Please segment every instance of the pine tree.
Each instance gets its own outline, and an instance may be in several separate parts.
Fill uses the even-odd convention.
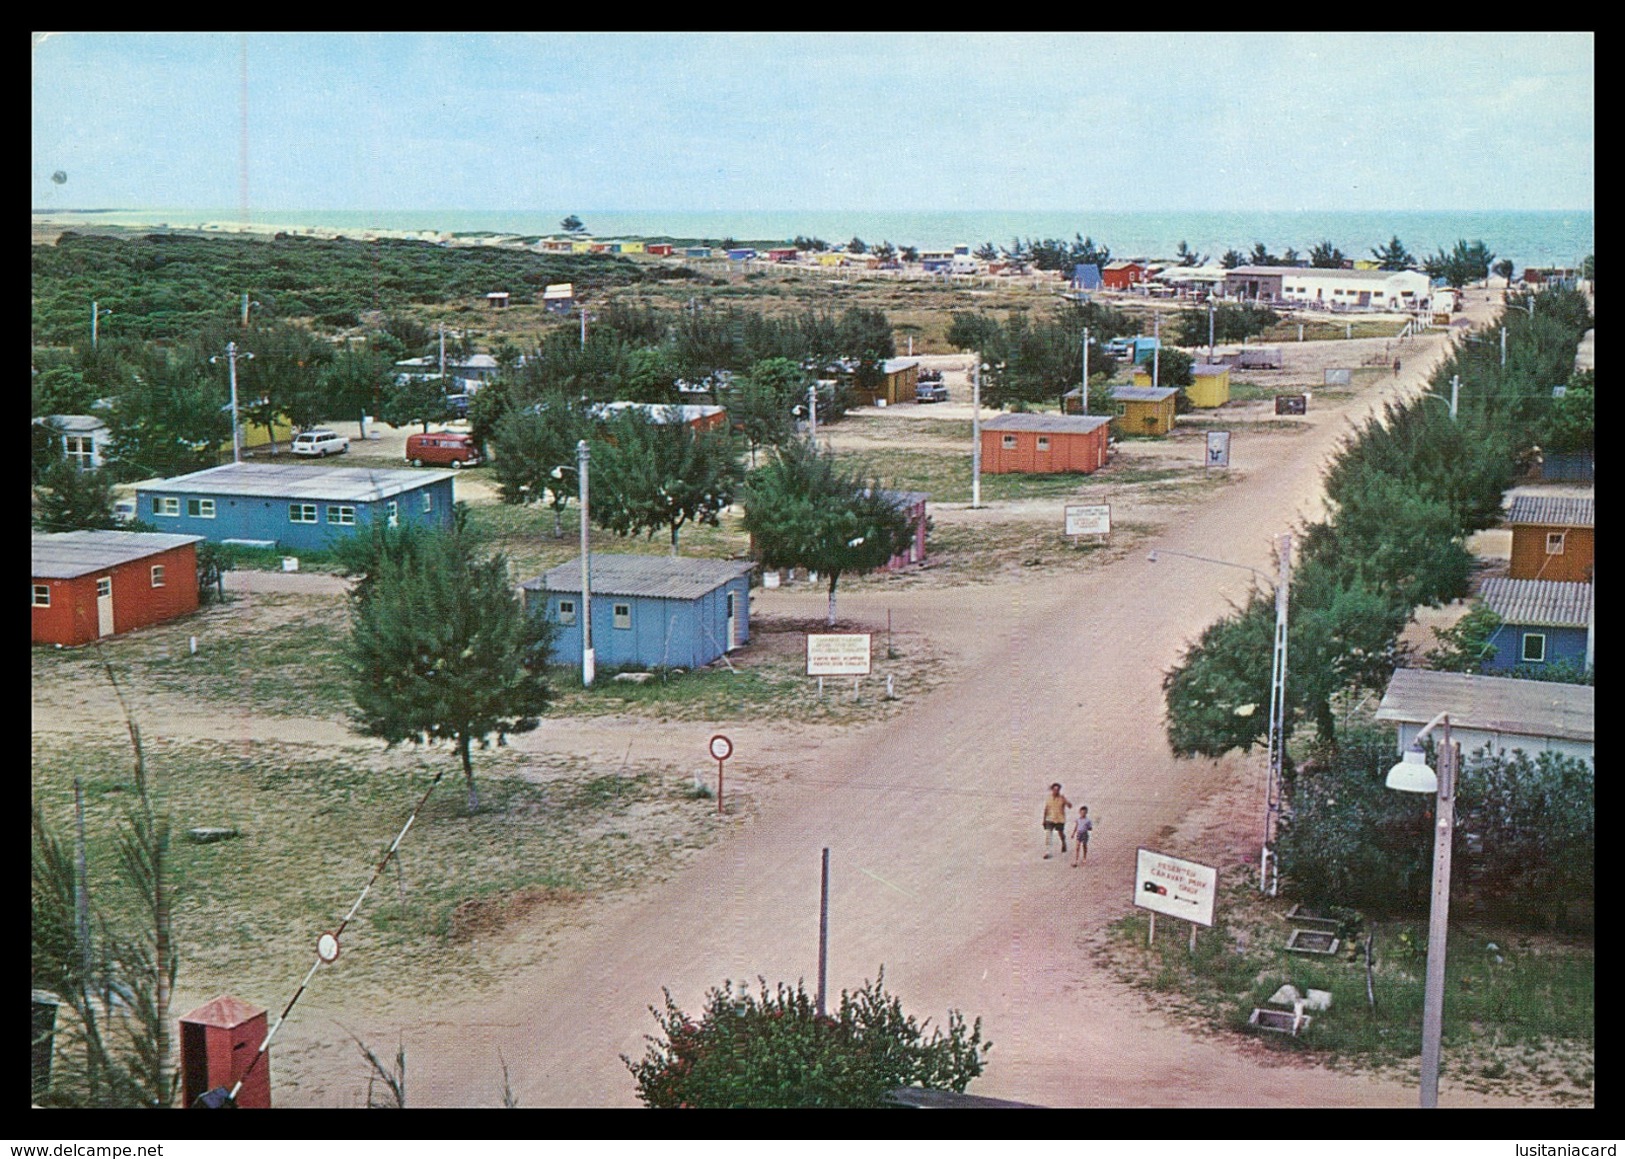
[[[466,781],[470,814],[479,809],[470,751],[473,740],[533,730],[551,701],[544,670],[551,644],[551,628],[543,618],[528,614],[512,590],[505,556],[482,556],[461,527],[433,534],[380,530],[369,542],[369,569],[352,600],[352,634],[346,652],[355,707],[351,718],[356,731],[390,743],[448,740],[457,748]]]

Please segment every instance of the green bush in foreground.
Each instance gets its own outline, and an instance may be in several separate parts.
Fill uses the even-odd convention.
[[[649,1007],[662,1029],[662,1037],[651,1036],[643,1060],[620,1056],[637,1081],[638,1097],[649,1107],[888,1107],[888,1091],[907,1085],[960,1092],[982,1072],[991,1043],[982,1041],[980,1019],[968,1028],[958,1011],[950,1011],[946,1030],[939,1027],[927,1036],[926,1025],[903,1013],[899,999],[885,992],[881,975],[855,992],[842,992],[836,1014],[818,1015],[813,998],[799,981],[793,988],[781,983],[770,993],[764,978],[758,996],[728,983],[707,993],[705,1013],[697,1023],[681,1010],[666,991],[664,1010]]]

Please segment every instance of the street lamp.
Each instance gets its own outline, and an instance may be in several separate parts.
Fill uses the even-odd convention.
[[[582,678],[584,687],[592,687],[595,668],[592,635],[590,580],[589,507],[589,478],[590,448],[584,438],[577,443],[577,470],[579,483],[580,536],[582,596],[581,622],[582,626]],[[573,468],[561,465],[554,467],[550,473],[553,478],[561,479],[564,472]]]
[[[235,342],[231,341],[227,344],[226,352],[229,368],[230,392],[230,405],[232,417],[233,459],[234,463],[240,463],[242,458],[241,433],[238,409],[238,398],[236,365],[239,358],[246,360],[254,358],[253,353],[239,350]],[[212,364],[219,362],[219,356],[213,356],[209,359]]]
[[[1453,375],[1451,382],[1451,395],[1448,403],[1450,416],[1453,422],[1457,419],[1458,413],[1459,391],[1459,375]],[[1424,393],[1418,397],[1425,399],[1432,399],[1443,402],[1442,396],[1430,393]]]
[[[1285,744],[1285,693],[1288,647],[1287,624],[1292,534],[1282,533],[1277,542],[1279,577],[1275,582],[1255,568],[1229,561],[1167,549],[1154,550],[1148,554],[1148,562],[1156,563],[1160,554],[1174,555],[1252,572],[1275,591],[1276,618],[1272,659],[1268,767],[1264,820],[1260,857],[1260,891],[1270,896],[1277,894],[1279,876],[1273,847],[1277,821],[1282,805],[1282,780]]]
[[[1420,1107],[1436,1108],[1441,1045],[1455,791],[1459,762],[1459,747],[1451,741],[1448,713],[1440,713],[1415,735],[1400,761],[1391,768],[1385,781],[1387,788],[1407,792],[1436,794],[1435,831],[1420,1070]],[[1442,725],[1437,776],[1427,764],[1419,741],[1437,725]]]
[[[92,344],[94,350],[98,344],[99,330],[99,317],[112,315],[114,311],[110,308],[104,309],[99,307],[99,303],[93,300],[92,307]]]

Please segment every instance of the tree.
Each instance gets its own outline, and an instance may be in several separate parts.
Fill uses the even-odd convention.
[[[1395,234],[1387,245],[1371,250],[1372,255],[1379,263],[1379,269],[1397,271],[1409,269],[1415,264],[1415,260]]]
[[[895,257],[896,251],[896,247],[887,240],[883,240],[882,242],[873,247],[872,253],[883,262],[889,262]]]
[[[915,529],[907,513],[874,481],[842,469],[832,455],[809,443],[794,441],[778,448],[775,457],[747,477],[744,488],[744,529],[752,535],[763,566],[771,569],[802,567],[828,577],[828,624],[836,622],[836,593],[841,574],[876,569],[907,548]]]
[[[554,537],[562,537],[562,514],[580,486],[577,471],[577,442],[589,433],[584,416],[562,396],[555,395],[537,406],[509,412],[497,423],[492,439],[495,452],[492,465],[503,503],[520,505],[543,502],[544,493],[554,514]]]
[[[868,246],[860,237],[854,236],[847,244],[846,248],[847,252],[855,254],[865,254],[868,250]]]
[[[89,529],[115,529],[118,525],[113,516],[114,495],[111,478],[106,470],[79,468],[64,458],[59,458],[43,470],[34,490],[35,505],[34,526],[43,532],[61,532]]]
[[[1274,266],[1279,264],[1279,260],[1269,252],[1264,243],[1257,242],[1247,260],[1247,264],[1253,266]]]
[[[968,1027],[959,1011],[950,1010],[945,1026],[931,1030],[903,1012],[900,1000],[885,991],[883,971],[855,992],[842,991],[837,1012],[822,1016],[801,982],[792,988],[781,983],[770,993],[763,978],[757,995],[728,983],[707,993],[705,1009],[698,1022],[683,1012],[665,991],[664,1010],[649,1007],[660,1027],[661,1036],[647,1036],[649,1044],[641,1061],[620,1056],[636,1081],[639,1098],[649,1107],[890,1107],[889,1092],[904,1085],[962,1092],[982,1072],[991,1043],[982,1040],[980,1019]]]
[[[1158,350],[1156,371],[1159,385],[1183,388],[1192,385],[1194,378],[1193,372],[1194,360],[1192,355],[1173,346],[1163,346]]]
[[[1494,264],[1492,270],[1498,277],[1502,278],[1505,285],[1510,287],[1515,267],[1511,259],[1504,258]]]
[[[728,410],[731,422],[743,435],[751,449],[753,466],[758,447],[782,445],[793,436],[792,410],[806,394],[807,374],[793,361],[784,357],[758,361],[743,378],[736,380],[729,397]]]
[[[329,414],[348,413],[355,416],[361,436],[366,436],[362,417],[379,410],[383,395],[392,380],[392,359],[374,350],[347,348],[336,355],[320,375],[320,393],[327,402]]]
[[[224,383],[194,351],[183,349],[167,351],[155,348],[147,350],[115,397],[107,418],[111,439],[108,461],[118,478],[131,479],[174,476],[217,465],[222,444],[229,445],[231,434],[228,394]]]
[[[31,482],[38,484],[46,471],[54,464],[64,460],[65,452],[64,446],[65,430],[54,417],[39,418],[31,424]]]
[[[1440,671],[1479,673],[1483,665],[1493,659],[1497,651],[1492,642],[1503,624],[1501,617],[1485,605],[1476,602],[1471,609],[1451,626],[1431,629],[1439,644],[1427,652],[1424,658],[1429,668]]]
[[[392,427],[403,427],[415,422],[421,424],[425,434],[431,422],[442,422],[452,416],[440,378],[432,376],[404,375],[386,388],[383,394],[378,417]]]
[[[917,262],[919,259],[919,252],[917,247],[910,245],[906,245],[901,248],[900,253],[901,259],[908,262]]]
[[[238,356],[237,365],[239,408],[246,422],[264,427],[271,439],[271,450],[275,454],[275,424],[284,417],[300,429],[316,425],[331,413],[332,401],[321,386],[324,369],[334,355],[330,344],[303,328],[284,324],[256,328],[237,344],[253,352],[252,360]],[[224,333],[205,334],[206,349],[223,349],[230,338]],[[229,371],[222,355],[214,365],[223,378]]]
[[[985,262],[992,262],[997,260],[1000,255],[999,248],[991,241],[986,241],[974,251],[974,256]]]
[[[1345,257],[1341,250],[1335,246],[1327,239],[1311,247],[1309,258],[1311,268],[1323,268],[1334,269],[1343,268]]]
[[[1212,336],[1216,343],[1234,343],[1259,334],[1279,321],[1279,316],[1267,307],[1252,303],[1236,304],[1221,301],[1212,307]],[[1210,314],[1208,310],[1190,309],[1181,312],[1177,317],[1172,339],[1180,346],[1204,346],[1208,343]]]
[[[1288,247],[1284,252],[1277,264],[1284,266],[1292,267],[1300,265],[1300,256],[1294,247]]]
[[[573,214],[570,214],[560,221],[560,227],[565,231],[571,233],[580,233],[585,232],[586,227],[579,217]]]
[[[1178,264],[1183,267],[1196,267],[1205,265],[1208,259],[1206,255],[1200,255],[1189,247],[1185,240],[1180,240],[1176,254]]]
[[[591,504],[594,523],[621,536],[643,533],[649,539],[658,529],[669,529],[672,555],[678,554],[680,530],[690,522],[718,526],[721,511],[732,503],[741,472],[733,441],[726,430],[698,431],[672,414],[671,421],[657,422],[636,410],[626,411],[609,424],[603,440],[594,444],[591,468]]]
[[[1221,267],[1225,269],[1235,269],[1246,263],[1246,257],[1234,248],[1225,252],[1221,259]]]
[[[461,760],[471,815],[479,806],[470,752],[472,741],[533,730],[551,700],[544,670],[551,644],[551,627],[544,617],[528,615],[515,594],[503,555],[482,556],[459,521],[453,529],[436,533],[378,526],[353,549],[367,571],[352,597],[351,634],[345,653],[354,703],[351,719],[354,730],[390,744],[444,740],[453,744]]]
[[[1424,268],[1430,277],[1443,279],[1451,288],[1459,290],[1470,281],[1487,278],[1494,256],[1481,240],[1470,244],[1464,239],[1459,239],[1449,252],[1442,249],[1424,262]]]

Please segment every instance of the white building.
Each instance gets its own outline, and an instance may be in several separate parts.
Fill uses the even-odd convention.
[[[1308,305],[1331,309],[1372,309],[1409,312],[1427,305],[1431,294],[1431,282],[1426,274],[1414,271],[1354,270],[1294,267],[1242,266],[1227,272],[1224,283],[1226,296],[1291,305]]]
[[[1471,674],[1404,668],[1395,670],[1375,717],[1398,726],[1398,751],[1403,752],[1423,727],[1439,712],[1449,712],[1453,739],[1466,759],[1482,748],[1492,753],[1521,749],[1532,757],[1547,750],[1582,759],[1594,759],[1594,687]]]

